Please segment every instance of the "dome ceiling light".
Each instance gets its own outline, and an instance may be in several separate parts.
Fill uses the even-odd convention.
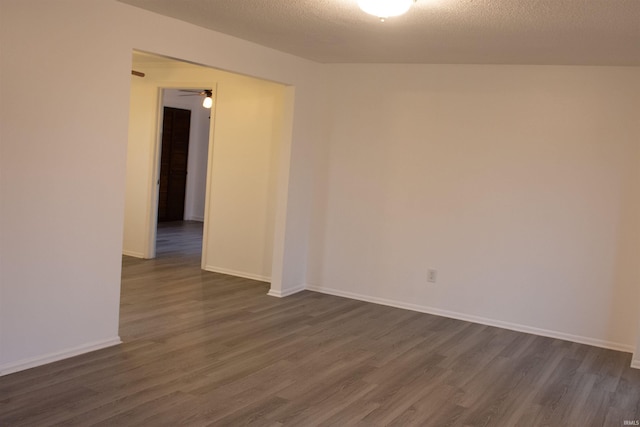
[[[366,13],[379,17],[382,23],[387,18],[401,15],[407,12],[411,6],[417,0],[358,0],[359,7]]]

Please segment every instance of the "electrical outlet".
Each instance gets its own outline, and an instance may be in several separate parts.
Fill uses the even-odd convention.
[[[428,269],[427,275],[427,279],[429,283],[436,283],[437,277],[437,270],[433,269]]]

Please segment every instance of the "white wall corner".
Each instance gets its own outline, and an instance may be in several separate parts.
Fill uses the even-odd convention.
[[[277,289],[271,288],[267,294],[269,296],[277,297],[279,298],[283,298],[300,292],[304,290],[306,290],[306,286],[307,285],[303,284],[292,288],[290,288],[283,291]]]
[[[93,342],[64,350],[14,362],[0,365],[0,377],[6,375],[17,372],[65,359],[113,346],[121,344],[122,342],[119,336],[111,338]]]

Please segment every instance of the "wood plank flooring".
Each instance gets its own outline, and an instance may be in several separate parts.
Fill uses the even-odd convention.
[[[145,261],[124,256],[120,331],[124,344],[0,378],[0,426],[208,426],[479,426],[619,426],[640,420],[640,370],[631,369],[629,354],[305,291],[281,300],[267,296],[268,284],[199,270],[199,223],[161,224],[158,236],[158,259]]]

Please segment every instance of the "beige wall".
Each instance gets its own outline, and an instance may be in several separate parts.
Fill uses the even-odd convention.
[[[304,283],[311,173],[306,154],[316,144],[314,103],[319,90],[316,64],[263,47],[110,0],[20,1],[0,1],[0,232],[0,374],[118,343],[118,317],[124,214],[132,50],[138,49],[292,85],[296,92],[295,119],[290,137],[285,139],[282,155],[301,165],[293,169],[284,164],[278,174],[278,198],[274,249],[277,271],[271,287],[280,291],[299,287]],[[38,95],[25,96],[25,88],[38,88]],[[37,96],[38,126],[32,125]]]
[[[308,280],[313,289],[630,351],[635,347],[639,307],[640,201],[639,152],[640,70],[636,68],[504,66],[468,66],[332,65],[329,84],[332,110],[329,135],[316,190]],[[427,268],[438,269],[437,284],[427,283]]]
[[[216,87],[215,99],[212,153],[210,160],[208,206],[209,217],[205,227],[203,268],[209,270],[269,281],[271,274],[276,192],[277,160],[280,147],[284,89],[282,85],[212,69],[176,62],[160,64],[138,63],[134,54],[134,68],[147,74],[144,78],[132,77],[132,95],[129,128],[129,139],[125,212],[124,253],[134,255],[145,252],[156,209],[157,191],[154,185],[158,158],[156,146],[158,99],[159,87]]]
[[[123,236],[123,254],[141,258],[150,258],[155,257],[148,244],[153,237],[150,220],[156,210],[153,205],[154,199],[151,190],[154,186],[156,179],[153,174],[156,161],[156,154],[155,149],[158,126],[158,106],[159,88],[152,79],[131,76],[131,88],[127,153],[126,183]]]
[[[276,186],[278,159],[282,136],[284,89],[281,85],[240,77],[219,80],[217,96],[217,110],[213,145],[214,149],[211,166],[211,197],[208,203],[209,215],[206,258],[204,262],[204,269],[267,281],[271,279],[273,239],[275,219]]]

